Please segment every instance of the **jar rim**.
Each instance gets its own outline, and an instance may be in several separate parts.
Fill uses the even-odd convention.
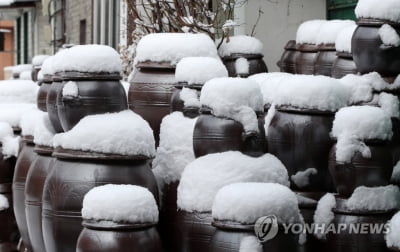
[[[153,157],[149,157],[142,155],[129,155],[111,154],[96,152],[87,151],[79,150],[68,149],[60,147],[56,147],[54,150],[53,155],[54,157],[62,159],[76,159],[97,160],[119,160],[123,161],[132,160],[148,160],[152,158]]]
[[[83,226],[90,229],[105,230],[129,230],[144,229],[154,227],[158,224],[156,223],[149,223],[151,222],[145,223],[127,223],[110,221],[104,220],[84,219],[82,222],[82,226]]]

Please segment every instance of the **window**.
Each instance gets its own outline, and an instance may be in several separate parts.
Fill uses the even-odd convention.
[[[79,31],[80,35],[79,40],[81,45],[87,44],[86,43],[86,19],[82,19],[84,20],[80,20],[80,27]]]
[[[5,50],[5,46],[4,44],[5,40],[5,36],[3,32],[0,32],[0,51],[4,51]]]
[[[94,43],[108,45],[117,48],[119,41],[119,23],[120,0],[94,0],[93,5],[94,18],[93,19],[94,23],[93,27],[94,27],[93,39]]]
[[[65,1],[63,0],[53,0],[52,2],[51,0],[50,17],[53,34],[52,35],[53,50],[55,51],[62,46],[65,42],[65,22],[64,15],[65,5]]]

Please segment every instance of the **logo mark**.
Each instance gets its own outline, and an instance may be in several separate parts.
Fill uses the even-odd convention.
[[[264,216],[259,218],[256,222],[254,228],[255,233],[260,242],[265,242],[272,239],[277,235],[278,231],[279,230],[277,217],[274,215],[270,215],[268,216]]]

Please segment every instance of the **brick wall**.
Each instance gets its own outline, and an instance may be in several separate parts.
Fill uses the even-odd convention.
[[[76,0],[72,1],[66,1],[65,11],[66,29],[66,43],[80,44],[80,24],[81,20],[86,19],[86,43],[88,44],[92,43],[92,17],[93,13],[92,2],[91,0]]]

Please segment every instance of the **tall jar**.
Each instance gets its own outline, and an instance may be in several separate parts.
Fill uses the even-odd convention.
[[[332,70],[333,64],[337,58],[336,53],[335,45],[333,44],[322,44],[320,45],[319,46],[319,52],[315,62],[315,69],[314,74],[317,75],[331,76],[332,74]]]
[[[57,101],[61,95],[64,84],[59,74],[55,74],[52,78],[52,82],[50,87],[48,91],[47,90],[46,106],[49,117],[53,127],[57,133],[63,132],[63,130],[58,113],[58,110],[57,105],[58,107]]]
[[[297,49],[296,46],[296,42],[295,40],[292,40],[288,41],[284,49],[284,51],[278,64],[279,67],[281,72],[291,73],[294,74],[296,73],[296,59],[298,55]]]
[[[318,46],[314,44],[297,44],[297,49],[299,53],[296,59],[296,74],[300,74],[313,75],[315,72],[315,63],[317,59],[319,51],[318,50]]]

